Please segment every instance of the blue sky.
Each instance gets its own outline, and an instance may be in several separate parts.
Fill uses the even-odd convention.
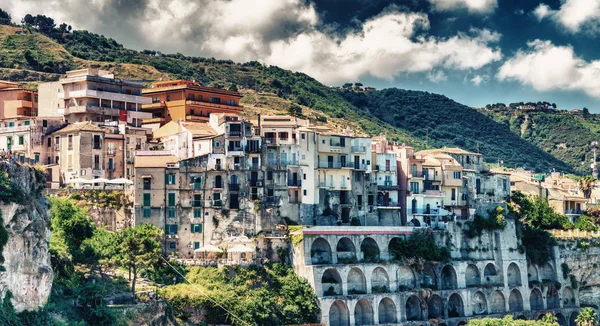
[[[467,105],[482,106],[488,103],[524,101],[550,101],[565,109],[588,107],[590,111],[600,113],[600,42],[596,42],[600,28],[600,0],[401,0],[393,1],[371,0],[143,0],[98,0],[91,2],[75,0],[0,0],[0,7],[10,12],[16,22],[27,13],[50,15],[57,22],[67,22],[77,29],[84,29],[113,38],[130,48],[159,50],[166,53],[180,52],[188,55],[212,57],[240,62],[254,60],[309,74],[328,85],[340,85],[346,82],[360,82],[380,88],[395,87],[440,93]]]

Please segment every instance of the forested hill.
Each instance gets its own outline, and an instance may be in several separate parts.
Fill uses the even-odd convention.
[[[178,78],[194,79],[208,86],[242,90],[273,94],[287,101],[296,103],[321,115],[317,120],[338,119],[368,134],[387,134],[392,141],[409,143],[419,149],[424,148],[427,129],[429,133],[429,146],[457,146],[484,154],[487,161],[494,162],[501,160],[509,167],[523,167],[540,171],[557,170],[571,172],[573,167],[543,151],[510,131],[509,127],[495,121],[473,109],[455,102],[441,95],[393,89],[379,91],[357,92],[325,86],[306,74],[286,70],[273,66],[264,66],[257,62],[237,63],[227,60],[185,56],[181,54],[165,54],[151,50],[137,51],[129,49],[112,39],[85,31],[73,31],[65,24],[57,25],[51,18],[43,16],[30,16],[25,19],[26,25],[24,29],[19,26],[0,25],[0,79],[35,82],[55,79],[68,70],[89,67],[108,69],[121,78],[148,82],[159,79]],[[6,20],[0,19],[0,24]]]
[[[587,109],[570,111],[556,109],[554,105],[543,102],[528,104],[506,106],[502,105],[489,105],[478,110],[507,127],[516,135],[574,167],[578,173],[589,173],[590,165],[593,160],[593,153],[591,149],[591,142],[600,140],[600,115],[589,113]]]
[[[548,171],[553,168],[567,172],[571,167],[511,132],[510,128],[504,124],[498,123],[478,111],[454,101],[442,95],[419,91],[404,90],[392,88],[379,91],[373,91],[360,93],[349,91],[343,91],[344,96],[350,103],[363,108],[375,117],[385,119],[398,128],[404,130],[413,136],[423,139],[428,138],[430,147],[458,146],[468,150],[484,154],[486,161],[492,162],[504,161],[506,165],[544,171]]]

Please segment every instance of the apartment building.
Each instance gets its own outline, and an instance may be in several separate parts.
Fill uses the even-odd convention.
[[[375,164],[371,177],[371,183],[377,185],[377,190],[376,203],[380,225],[404,225],[402,218],[402,209],[405,205],[401,200],[400,184],[399,183],[400,178],[399,173],[400,163],[392,145],[388,144],[387,140],[385,136],[380,136],[372,138],[372,160]]]
[[[37,116],[38,102],[38,96],[36,92],[22,88],[16,83],[5,81],[0,81],[0,119],[6,119],[25,118]]]
[[[64,120],[60,117],[20,117],[16,118],[8,118],[0,121],[0,151],[11,152],[19,161],[24,162],[25,160],[32,161],[37,163],[46,164],[47,162],[46,158],[48,153],[48,148],[45,143],[48,134],[64,126]]]
[[[153,83],[149,88],[143,90],[143,96],[149,99],[150,103],[144,104],[142,107],[143,111],[152,114],[150,118],[144,121],[145,126],[149,127],[155,130],[172,120],[193,121],[208,122],[210,115],[214,113],[238,114],[244,109],[239,106],[239,101],[241,96],[238,92],[221,89],[200,86],[198,82],[187,80],[172,80]]]
[[[143,119],[152,118],[151,114],[142,111],[142,105],[151,103],[151,99],[142,96],[142,84],[117,79],[112,73],[102,70],[88,68],[79,70],[68,71],[65,76],[55,82],[41,83],[38,88],[40,101],[39,106],[39,116],[64,116],[66,121],[70,123],[90,121],[96,122],[121,121],[136,126],[141,126]]]
[[[208,122],[197,122],[177,120],[173,120],[153,132],[153,138],[158,141],[163,145],[163,149],[172,152],[181,159],[186,159],[200,156],[211,152],[212,140],[218,134]]]

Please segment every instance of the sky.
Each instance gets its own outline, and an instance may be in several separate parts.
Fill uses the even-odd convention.
[[[440,93],[469,106],[482,106],[489,103],[531,101],[548,101],[563,109],[589,108],[593,112],[600,113],[600,21],[600,0],[249,0],[0,0],[0,8],[9,12],[16,22],[27,13],[51,16],[58,23],[65,22],[77,29],[83,29],[113,38],[127,47],[139,50],[148,49],[244,62],[253,60],[308,74],[327,85],[341,85],[347,82],[359,82],[379,89],[393,87]]]

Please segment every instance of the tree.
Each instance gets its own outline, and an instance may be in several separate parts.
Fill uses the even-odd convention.
[[[288,108],[288,110],[287,111],[290,116],[297,117],[301,117],[303,116],[302,107],[301,107],[298,105],[292,103]]]
[[[534,320],[514,320],[512,315],[508,315],[502,318],[491,318],[473,319],[468,322],[467,326],[558,326],[559,324],[554,320],[547,319],[545,315],[542,320],[532,321]]]
[[[552,229],[571,229],[573,226],[572,222],[564,215],[556,213],[546,200],[538,196],[527,196],[520,192],[516,191],[511,196],[510,208],[512,213],[518,217],[521,222],[533,228]]]
[[[115,235],[115,241],[118,245],[113,248],[113,252],[109,255],[111,263],[116,266],[131,269],[133,277],[131,287],[133,301],[135,304],[135,287],[138,273],[142,270],[158,263],[160,259],[162,246],[160,240],[162,236],[162,231],[155,226],[147,223],[145,223],[134,227],[125,229]]]
[[[577,184],[579,189],[583,193],[585,198],[588,199],[591,197],[592,190],[593,190],[596,179],[592,176],[588,175],[582,177],[577,180]]]
[[[585,106],[582,110],[583,114],[585,115],[589,115],[589,109],[586,107]]]
[[[12,23],[12,19],[10,14],[2,9],[0,9],[0,24],[5,25],[9,25]]]
[[[589,307],[584,307],[581,311],[576,320],[576,324],[579,326],[596,326],[598,325],[598,321],[597,316],[593,309]]]

